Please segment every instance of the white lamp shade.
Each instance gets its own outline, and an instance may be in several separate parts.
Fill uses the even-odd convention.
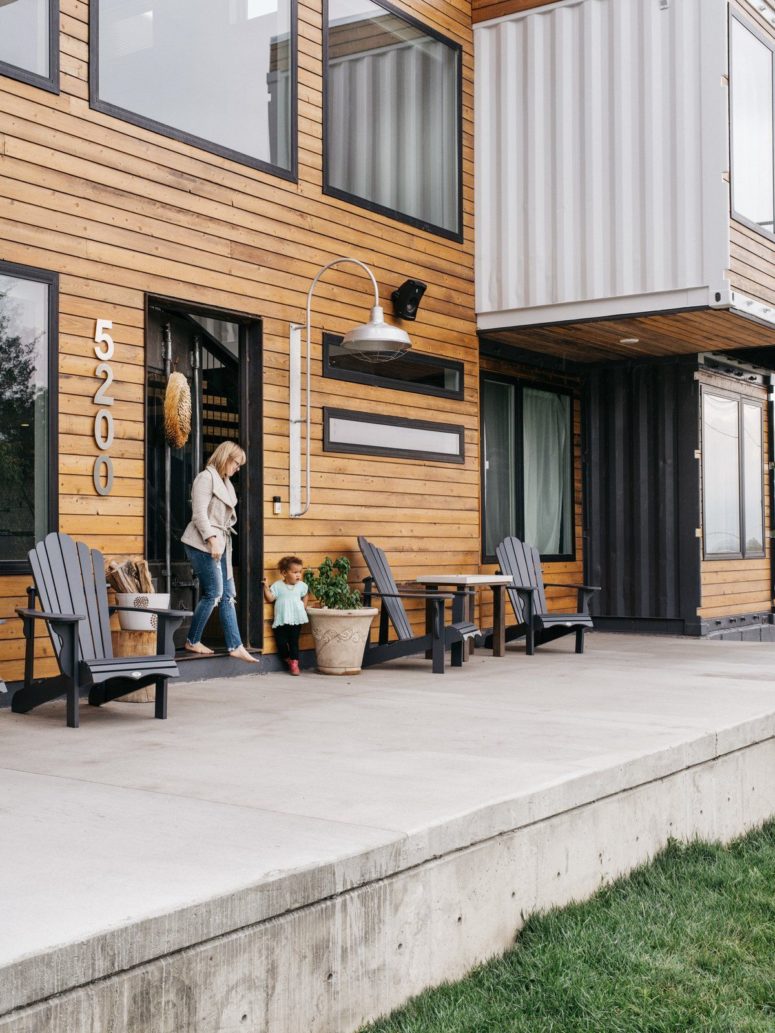
[[[381,353],[385,352],[398,353],[411,349],[411,343],[408,334],[400,328],[390,324],[385,323],[383,309],[379,306],[374,306],[371,311],[370,319],[368,323],[354,328],[346,333],[341,342],[341,347],[350,351],[362,353]]]

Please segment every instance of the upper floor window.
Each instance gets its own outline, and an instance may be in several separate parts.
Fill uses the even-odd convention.
[[[384,4],[365,0],[328,0],[326,16],[324,164],[325,191],[330,194],[453,239],[462,240],[461,189],[461,47]]]
[[[764,555],[764,522],[762,405],[755,401],[728,394],[702,389],[702,444],[704,523],[703,532],[705,557],[760,557]]]
[[[55,358],[56,275],[0,262],[0,478],[3,488],[0,498],[0,570],[28,569],[27,552],[55,526],[56,429]]]
[[[770,44],[735,17],[730,22],[730,43],[732,207],[735,216],[750,224],[771,234],[775,231],[775,167],[773,147],[773,129],[775,122],[773,91],[773,50]]]
[[[59,0],[0,0],[0,73],[58,93],[58,44]]]
[[[292,20],[293,0],[122,0],[91,0],[91,103],[95,108],[229,158],[289,178],[295,177],[295,47]]]
[[[485,562],[494,562],[497,546],[505,537],[514,536],[538,548],[544,559],[568,558],[574,555],[572,398],[567,393],[531,387],[509,379],[487,375],[482,379],[481,392],[483,490],[483,557]]]

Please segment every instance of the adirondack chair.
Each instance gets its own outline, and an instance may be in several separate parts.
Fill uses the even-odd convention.
[[[89,704],[98,706],[155,682],[155,718],[167,718],[167,679],[180,676],[174,655],[173,633],[188,614],[184,611],[148,609],[143,612],[157,615],[157,656],[117,658],[113,656],[109,619],[112,613],[129,607],[109,607],[103,558],[100,552],[61,533],[51,533],[28,553],[35,585],[28,590],[28,608],[17,608],[16,613],[21,617],[26,641],[24,685],[12,697],[12,711],[24,714],[39,705],[66,694],[67,727],[79,727],[79,689],[89,687]],[[59,665],[60,675],[46,679],[34,679],[34,625],[36,620],[45,620]],[[42,610],[35,609],[36,597],[40,600]]]
[[[432,660],[432,673],[444,673],[445,649],[451,649],[451,666],[462,666],[465,642],[479,633],[475,625],[463,619],[464,593],[448,593],[424,591],[419,587],[415,590],[399,590],[384,552],[364,537],[358,537],[358,544],[370,573],[364,580],[364,604],[371,606],[374,594],[381,600],[378,644],[372,644],[370,637],[364,651],[363,666],[367,667],[393,659],[423,653]],[[417,637],[412,630],[403,602],[405,598],[422,599],[426,604],[426,633]],[[445,624],[445,604],[450,599],[453,603],[452,624]],[[389,642],[389,623],[393,626],[398,639]]]
[[[575,653],[584,653],[584,632],[594,624],[588,612],[589,598],[600,588],[584,585],[543,582],[539,550],[513,537],[508,537],[495,549],[501,572],[513,577],[514,584],[506,589],[518,624],[506,628],[506,641],[526,636],[526,653],[532,656],[536,647],[573,632],[576,636]],[[557,613],[548,611],[544,587],[573,588],[577,590],[578,613]]]

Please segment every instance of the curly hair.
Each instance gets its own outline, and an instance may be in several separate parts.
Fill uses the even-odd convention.
[[[289,555],[290,556],[285,556],[280,559],[277,566],[281,574],[287,573],[291,566],[297,565],[298,566],[303,567],[303,560],[297,556]]]

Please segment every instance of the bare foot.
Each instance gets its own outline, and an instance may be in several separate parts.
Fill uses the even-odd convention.
[[[185,641],[184,650],[194,653],[206,655],[210,655],[213,654],[213,650],[205,646],[203,643],[199,642],[195,644]]]
[[[230,651],[230,655],[235,658],[251,663],[258,663],[258,660],[249,654],[250,653],[241,645],[234,650]]]

